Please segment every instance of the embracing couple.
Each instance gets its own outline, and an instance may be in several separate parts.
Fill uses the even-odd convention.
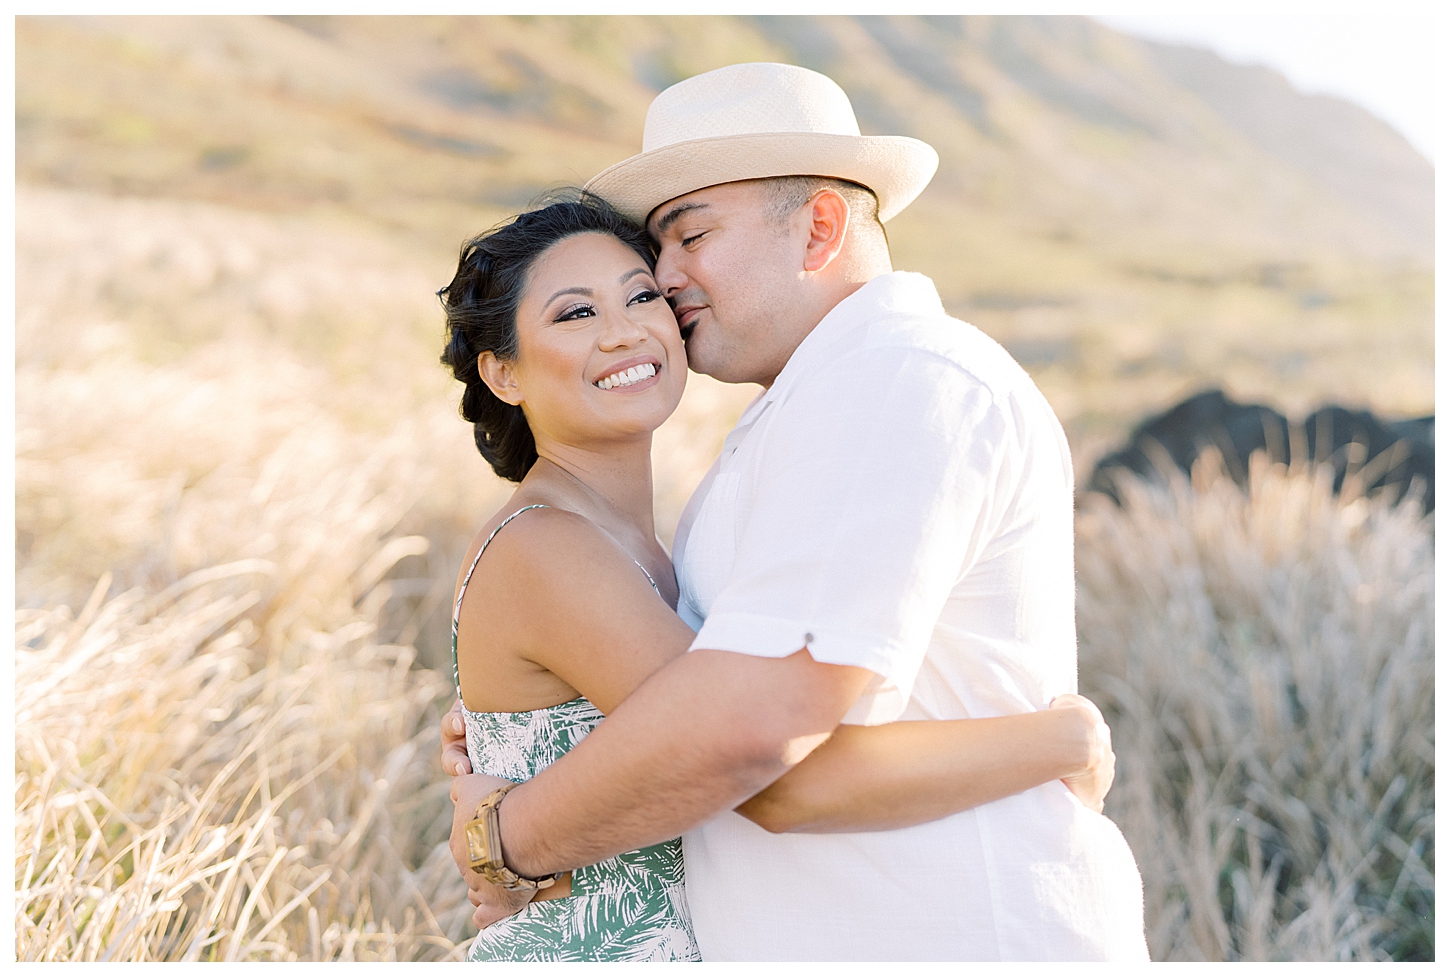
[[[1124,838],[1100,812],[1114,769],[1108,733],[1094,705],[1076,694],[1072,473],[1065,436],[1045,399],[1001,346],[945,312],[930,279],[892,270],[883,223],[911,203],[935,173],[937,154],[918,139],[860,136],[848,98],[830,78],[795,66],[743,63],[693,77],[661,93],[648,111],[642,153],[599,173],[576,199],[533,210],[468,243],[443,297],[449,331],[444,360],[465,385],[462,406],[484,458],[518,489],[475,538],[459,575],[453,614],[458,703],[442,722],[445,768],[455,776],[453,846],[481,927],[469,960],[1146,960],[1140,877]],[[650,439],[680,401],[688,367],[724,381],[762,384],[683,513],[668,556],[655,535]]]

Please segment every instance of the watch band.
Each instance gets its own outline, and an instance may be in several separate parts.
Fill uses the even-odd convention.
[[[519,784],[510,783],[492,792],[477,808],[474,819],[466,824],[466,837],[471,868],[481,874],[490,883],[512,891],[545,889],[553,885],[563,873],[558,873],[539,879],[532,879],[519,875],[507,867],[503,858],[498,808],[504,796]]]

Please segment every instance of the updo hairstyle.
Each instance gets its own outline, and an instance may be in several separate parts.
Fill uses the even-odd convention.
[[[500,361],[512,361],[518,353],[517,311],[533,262],[556,243],[580,233],[608,233],[633,249],[652,271],[656,256],[648,234],[596,196],[577,190],[577,197],[525,212],[464,243],[454,279],[438,293],[446,312],[446,344],[441,360],[465,386],[459,412],[473,425],[476,447],[500,477],[516,482],[523,479],[538,457],[534,439],[521,407],[499,400],[479,376],[478,354],[491,350]]]

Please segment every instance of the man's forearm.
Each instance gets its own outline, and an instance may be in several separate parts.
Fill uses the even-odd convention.
[[[575,868],[674,837],[763,789],[827,737],[871,676],[865,670],[815,664],[804,651],[783,659],[754,658],[725,652],[699,651],[679,658],[652,676],[579,745],[532,780],[511,792],[499,809],[503,848],[509,867],[530,878]]]

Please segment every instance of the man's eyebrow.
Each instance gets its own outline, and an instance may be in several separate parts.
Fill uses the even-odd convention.
[[[701,202],[690,202],[680,204],[668,211],[657,223],[655,229],[655,234],[663,234],[674,223],[687,213],[693,210],[708,208],[708,204]]]

